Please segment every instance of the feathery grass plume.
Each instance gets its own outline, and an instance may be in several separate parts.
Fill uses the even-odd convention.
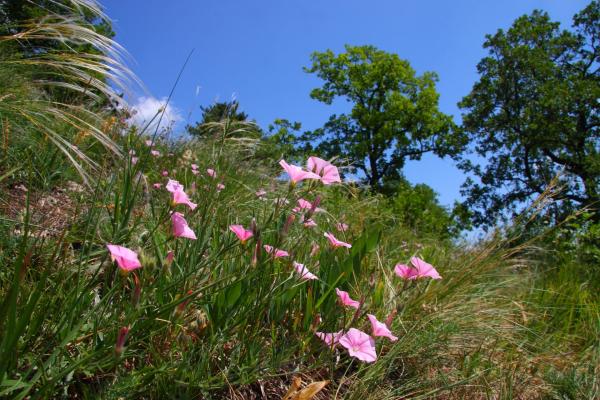
[[[84,10],[100,20],[110,21],[94,0],[71,0],[60,4],[64,15],[48,14],[36,20],[20,21],[0,37],[0,84],[5,90],[0,99],[0,112],[5,126],[10,126],[11,135],[18,138],[29,137],[48,140],[61,151],[86,182],[90,180],[90,168],[98,167],[92,158],[76,145],[75,136],[83,132],[117,156],[121,155],[120,149],[102,128],[104,120],[109,116],[118,114],[124,105],[119,93],[138,81],[124,63],[125,50],[111,39],[95,31],[85,19],[83,15]],[[22,43],[35,50],[25,54],[20,50]],[[93,51],[75,51],[77,46],[85,46]]]

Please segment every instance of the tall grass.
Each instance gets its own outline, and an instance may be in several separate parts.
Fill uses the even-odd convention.
[[[6,139],[5,146],[18,144],[23,137],[49,141],[69,160],[83,178],[88,182],[90,168],[98,167],[89,154],[79,148],[76,137],[83,135],[90,137],[115,154],[120,154],[120,149],[103,129],[102,124],[108,114],[125,105],[119,94],[137,80],[123,62],[124,51],[117,43],[97,32],[84,20],[83,11],[87,10],[99,19],[108,20],[94,1],[71,0],[63,3],[64,14],[59,15],[49,14],[37,20],[20,21],[9,29],[15,32],[0,37],[0,84],[3,89],[0,99],[0,125]],[[86,45],[95,51],[75,51],[76,46]],[[36,50],[24,56],[22,45]],[[54,96],[57,91],[62,94],[58,97]]]
[[[540,353],[540,330],[530,323],[540,312],[522,300],[533,278],[524,261],[528,248],[497,239],[464,250],[431,239],[415,237],[394,224],[394,216],[381,211],[377,200],[350,186],[326,187],[306,183],[293,188],[277,178],[281,171],[275,165],[259,164],[249,157],[250,149],[228,134],[215,141],[157,146],[160,156],[152,156],[142,137],[126,132],[121,143],[124,153],[134,150],[139,161],[109,157],[102,159],[102,174],[96,177],[96,186],[80,198],[71,226],[55,236],[40,238],[28,223],[31,208],[20,225],[5,226],[12,240],[2,242],[2,261],[9,266],[1,272],[0,345],[0,395],[14,398],[63,396],[248,398],[264,390],[274,396],[282,396],[293,375],[300,374],[309,380],[330,380],[322,396],[354,399],[373,398],[429,398],[442,395],[503,397],[550,392],[551,387],[523,369]],[[378,361],[371,365],[351,358],[342,348],[329,349],[314,334],[316,330],[329,332],[352,326],[368,331],[367,311],[382,320],[396,312],[390,329],[400,338],[396,343],[377,339]],[[165,188],[154,189],[152,183],[166,183],[161,171],[184,184],[199,207],[192,212],[177,206],[196,233],[197,241],[172,237],[169,212],[174,210]],[[438,267],[444,279],[404,283],[392,273],[393,265],[417,254]],[[109,258],[105,243],[122,244],[139,252],[143,268],[124,276]],[[318,228],[304,228],[299,215],[289,222],[298,198],[314,199],[319,195],[324,212],[315,214]],[[364,303],[359,314],[343,308],[336,302],[335,287],[343,289]],[[230,224],[252,225],[256,225],[254,238],[244,246],[227,230]],[[305,264],[320,279],[308,282],[299,280],[291,265],[292,259]],[[354,246],[350,250],[329,248],[322,232],[331,231]],[[263,243],[290,251],[291,258],[275,260],[262,250]],[[114,352],[118,334],[122,327],[130,328],[123,354]],[[346,233],[336,232],[335,224],[344,221],[351,226]],[[322,247],[318,255],[311,255],[313,241]],[[190,164],[197,163],[202,174],[193,175]],[[256,190],[267,189],[266,199],[256,197]],[[176,255],[171,265],[165,260],[169,250]],[[209,168],[217,170],[216,180],[204,172]]]
[[[417,236],[382,201],[352,184],[326,186],[310,181],[291,186],[274,160],[257,160],[262,142],[245,136],[254,126],[225,120],[207,126],[210,138],[171,143],[129,127],[97,104],[100,98],[114,99],[115,91],[108,83],[129,75],[113,52],[117,46],[71,18],[57,17],[31,23],[21,34],[0,39],[0,50],[13,40],[59,40],[92,44],[109,56],[49,52],[23,60],[7,52],[1,53],[0,79],[7,91],[0,98],[0,124],[11,145],[4,150],[0,184],[9,178],[31,189],[21,198],[0,197],[2,204],[16,200],[24,210],[18,217],[0,218],[0,328],[0,397],[21,399],[66,398],[281,398],[295,377],[328,383],[316,398],[372,399],[487,398],[594,398],[600,396],[598,359],[600,330],[599,301],[593,285],[579,276],[577,263],[562,258],[551,275],[536,269],[548,259],[535,240],[521,235],[527,220],[476,244],[460,245],[438,237]],[[357,328],[370,333],[367,312],[387,321],[398,341],[376,338],[377,362],[368,365],[350,356],[342,346],[327,346],[314,334]],[[85,177],[94,172],[83,191],[74,191],[53,207],[62,212],[66,223],[44,234],[39,199],[75,176],[73,171]],[[392,269],[416,255],[436,266],[443,279],[402,281]],[[124,245],[138,253],[142,267],[126,274],[111,260],[106,244]],[[193,210],[174,204],[165,186],[167,179],[177,179],[198,206]],[[173,237],[171,212],[182,212],[196,236],[195,240]],[[319,200],[322,211],[309,211],[317,226],[305,227],[298,199]],[[340,306],[334,289],[343,289],[362,303],[358,311]],[[58,104],[47,95],[51,85],[73,92],[72,102]],[[228,228],[237,223],[253,231],[253,238],[242,244]],[[319,278],[305,282],[294,269],[293,260],[302,263]],[[323,232],[330,232],[352,245],[352,249],[330,247]],[[276,259],[263,249],[265,244],[289,251],[289,256]],[[96,5],[73,0],[70,11]],[[339,222],[350,225],[347,231],[337,229]]]

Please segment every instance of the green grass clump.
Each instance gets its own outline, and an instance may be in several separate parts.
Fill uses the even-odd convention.
[[[55,398],[281,398],[295,376],[307,381],[329,381],[317,398],[372,399],[514,399],[590,399],[600,397],[599,360],[600,321],[594,225],[583,232],[573,246],[560,246],[548,239],[524,237],[521,222],[475,243],[461,244],[451,238],[450,215],[436,204],[434,192],[412,187],[392,200],[374,195],[356,184],[324,185],[311,179],[292,186],[283,174],[267,142],[243,134],[256,130],[245,122],[211,122],[209,139],[170,141],[147,127],[129,127],[125,111],[108,108],[99,98],[115,95],[105,79],[127,72],[118,65],[98,67],[112,60],[50,52],[22,61],[10,49],[16,38],[4,37],[0,42],[0,82],[8,94],[0,96],[0,379],[0,398],[32,399]],[[398,341],[376,338],[377,362],[367,364],[350,356],[346,348],[326,346],[314,333],[345,331],[352,327],[371,334],[367,312],[388,323]],[[30,40],[55,38],[59,33],[65,41],[85,37],[101,48],[112,43],[61,17],[27,31]],[[394,274],[394,265],[407,263],[415,255],[436,266],[443,279],[402,280]],[[142,267],[125,274],[111,258],[106,246],[111,242],[137,252]],[[43,72],[54,71],[69,103],[56,103],[52,90],[32,78]],[[172,194],[165,189],[168,179],[180,181],[196,208],[173,204]],[[173,236],[172,212],[180,212],[194,232],[196,240]],[[344,290],[361,303],[359,310],[340,306],[335,289]],[[228,227],[241,224],[254,235],[243,244]],[[292,262],[302,263],[319,279],[302,281]],[[333,248],[324,236],[328,231],[353,247]],[[276,259],[263,249],[265,244],[288,251],[289,256]],[[295,210],[300,199],[318,203],[318,209]],[[309,228],[302,222],[310,216],[318,225]],[[58,62],[62,56],[74,62],[69,68]],[[577,255],[578,242],[586,251]]]
[[[382,207],[382,201],[350,185],[324,186],[307,181],[294,187],[279,178],[279,166],[253,161],[249,144],[226,140],[156,145],[159,156],[152,156],[144,138],[131,131],[120,138],[126,158],[105,157],[93,187],[70,194],[69,223],[59,232],[44,236],[28,222],[37,211],[30,203],[20,220],[2,223],[5,234],[0,251],[6,266],[0,275],[2,303],[0,310],[2,395],[16,398],[60,396],[114,397],[236,397],[256,393],[258,381],[280,396],[293,375],[331,381],[324,393],[350,399],[374,398],[491,397],[531,396],[542,398],[542,393],[597,393],[597,383],[593,376],[596,359],[597,339],[588,334],[598,328],[597,298],[574,285],[555,287],[568,281],[568,272],[553,275],[558,282],[543,280],[527,265],[529,245],[513,246],[508,240],[491,239],[469,248],[433,238],[417,238]],[[333,332],[351,326],[370,332],[366,312],[384,320],[393,313],[391,329],[400,339],[396,342],[377,338],[378,361],[370,365],[351,358],[343,348],[329,349],[315,335],[315,331]],[[443,280],[403,281],[392,273],[395,263],[405,263],[415,254],[437,266]],[[120,244],[138,252],[142,268],[124,276],[110,259],[105,244]],[[198,207],[192,211],[181,205],[173,206],[164,185],[169,178],[179,180]],[[319,200],[322,211],[312,215],[318,226],[306,229],[299,213],[293,211],[298,199]],[[198,239],[174,238],[171,232],[170,211],[182,212]],[[336,300],[335,287],[345,290],[364,303],[358,313],[341,307]],[[254,237],[243,245],[228,229],[230,224],[254,225]],[[299,279],[292,266],[292,259],[304,264],[320,279],[306,282]],[[322,234],[328,230],[354,247],[331,249]],[[292,256],[275,260],[262,250],[263,243],[289,251]],[[118,333],[122,327],[130,328],[122,354],[115,352]],[[335,230],[339,221],[350,225],[346,233]],[[172,264],[166,260],[169,250],[175,252]],[[216,179],[205,173],[208,168],[216,170]],[[199,175],[192,172],[191,164],[198,164]],[[567,348],[575,342],[579,346],[569,353]],[[558,350],[567,354],[560,360]],[[321,247],[315,255],[314,243]]]

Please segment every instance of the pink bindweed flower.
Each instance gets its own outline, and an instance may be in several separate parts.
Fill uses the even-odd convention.
[[[163,170],[161,173],[161,174],[163,177],[167,177],[169,174],[170,173],[166,170]]]
[[[173,198],[172,200],[173,204],[184,204],[188,206],[191,210],[194,210],[197,206],[197,204],[192,202],[189,198],[187,194],[182,190],[180,190],[173,193]]]
[[[155,183],[152,185],[154,189],[160,189],[162,186],[162,184],[160,183]]]
[[[374,339],[358,329],[350,328],[348,332],[339,338],[339,344],[346,348],[351,356],[368,363],[376,361],[377,358]]]
[[[397,264],[394,269],[395,274],[401,278],[407,280],[412,280],[417,278],[417,273],[416,269],[410,267],[410,266],[403,264]]]
[[[217,177],[216,171],[213,169],[210,168],[206,170],[207,173],[210,177],[215,178]]]
[[[221,183],[219,183],[219,185],[218,183],[216,187],[217,191],[218,192],[219,192],[225,189],[225,185]]]
[[[350,227],[347,224],[343,223],[337,223],[336,225],[336,229],[341,232],[345,232]]]
[[[138,157],[131,157],[131,164],[133,165],[137,164],[137,163],[139,159]]]
[[[160,156],[161,153],[159,151],[155,150],[151,150],[150,152],[152,156],[156,157]]]
[[[174,260],[174,253],[171,249],[170,251],[168,251],[166,256],[165,259],[165,264],[166,266],[170,266]]]
[[[245,244],[247,240],[253,236],[253,232],[249,230],[247,230],[241,225],[230,225],[229,228],[238,238],[241,242],[243,244]]]
[[[293,165],[288,164],[285,160],[281,160],[279,163],[288,175],[293,185],[303,180],[308,179],[320,179],[320,176],[312,172],[305,171],[300,167]]]
[[[341,331],[331,333],[317,332],[315,332],[315,335],[322,340],[330,347],[334,347],[339,344],[339,340],[343,335],[343,330],[339,330]]]
[[[258,198],[263,198],[265,197],[267,193],[264,189],[261,189],[255,192],[255,193]]]
[[[194,170],[198,170],[199,168],[200,167],[196,164],[192,163],[191,165],[191,169]]]
[[[304,227],[309,228],[318,226],[317,225],[317,223],[312,219],[306,219],[308,220],[304,220],[303,223]]]
[[[304,209],[311,209],[312,207],[312,203],[302,198],[301,198],[297,200],[298,206],[299,207],[294,208],[294,212],[295,210],[296,212]]]
[[[184,188],[184,186],[179,183],[179,182],[175,180],[169,179],[165,187],[169,192],[173,193],[177,191],[185,189]]]
[[[307,159],[307,169],[319,175],[319,179],[321,180],[323,184],[328,185],[335,183],[340,183],[341,181],[339,173],[337,167],[327,161],[317,157],[312,156]]]
[[[179,204],[184,204],[188,206],[193,211],[197,206],[197,204],[192,202],[191,201],[188,196],[184,191],[184,186],[177,181],[169,179],[165,189],[172,193],[172,202],[174,205]]]
[[[171,216],[173,233],[174,237],[182,237],[191,239],[196,240],[196,236],[192,229],[188,226],[187,222],[181,213],[177,212],[173,212]]]
[[[331,233],[327,232],[323,235],[328,239],[330,243],[333,248],[343,247],[352,248],[351,244],[339,240]]]
[[[418,277],[429,277],[433,279],[442,279],[441,275],[437,271],[432,265],[417,257],[412,257],[410,261],[413,266],[417,269],[418,273]]]
[[[374,315],[370,314],[366,314],[371,324],[372,328],[372,336],[377,337],[388,337],[392,341],[397,341],[398,337],[394,336],[386,324],[379,321],[377,319]]]
[[[351,307],[357,309],[359,309],[360,305],[360,302],[354,300],[349,296],[348,292],[340,290],[336,287],[336,293],[338,296],[341,304],[345,306]]]
[[[299,212],[303,210],[310,210],[314,209],[315,212],[320,212],[324,211],[324,210],[315,206],[315,203],[311,203],[311,202],[301,198],[297,200],[298,206],[293,209],[294,212]]]
[[[134,270],[142,266],[138,258],[137,253],[125,247],[117,245],[111,244],[106,244],[107,247],[110,253],[112,260],[116,262],[118,266],[122,271],[127,272]]]
[[[153,141],[149,139],[147,140],[145,140],[145,142],[146,146],[151,147],[154,145]]]
[[[305,266],[305,265],[298,263],[294,261],[293,264],[294,268],[299,275],[302,280],[314,280],[318,279],[318,277],[309,271]]]
[[[395,267],[395,271],[396,275],[403,279],[408,280],[412,280],[424,277],[429,277],[433,279],[443,279],[432,265],[427,263],[421,259],[417,257],[412,257],[410,261],[413,267],[411,268],[410,266],[402,264],[397,264]]]
[[[127,326],[120,328],[117,337],[115,345],[115,353],[119,356],[123,353],[125,346],[125,344],[130,328]]]
[[[269,245],[264,245],[263,247],[267,253],[268,253],[274,256],[274,258],[288,257],[290,255],[287,251],[279,249],[276,249]]]

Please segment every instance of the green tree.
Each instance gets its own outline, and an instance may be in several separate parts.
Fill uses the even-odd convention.
[[[316,75],[324,81],[322,86],[311,91],[311,98],[330,105],[337,96],[343,98],[353,105],[349,114],[332,115],[324,127],[304,134],[301,138],[306,151],[315,151],[326,157],[340,156],[345,157],[366,177],[366,181],[374,189],[381,190],[383,178],[395,179],[401,176],[401,171],[407,159],[419,159],[424,153],[433,152],[442,156],[456,153],[463,143],[455,131],[451,117],[438,110],[438,95],[435,86],[438,79],[436,73],[428,72],[418,76],[407,61],[372,46],[345,46],[346,52],[336,55],[330,50],[312,53],[312,65],[304,70]]]
[[[259,138],[262,136],[262,131],[257,125],[248,119],[248,115],[242,111],[238,111],[239,107],[239,103],[235,100],[230,102],[217,102],[206,107],[202,106],[200,108],[202,112],[202,119],[193,126],[188,125],[186,128],[189,134],[193,136],[206,138],[213,137],[220,137],[221,133],[225,131],[229,132],[229,136]]]
[[[560,192],[552,212],[553,220],[560,220],[574,208],[597,204],[600,169],[599,149],[600,49],[600,2],[594,1],[573,18],[573,31],[561,30],[558,22],[552,22],[546,12],[538,11],[519,17],[507,31],[499,30],[493,35],[487,35],[483,46],[489,53],[477,66],[480,77],[470,92],[459,104],[464,111],[463,126],[477,155],[486,161],[479,165],[466,155],[460,164],[462,168],[479,179],[480,183],[470,178],[464,183],[463,192],[467,197],[466,205],[475,210],[475,223],[485,225],[493,224],[498,218],[519,210],[521,206],[546,190],[553,177],[560,173]]]
[[[399,219],[403,226],[411,229],[417,235],[442,239],[457,238],[464,229],[469,229],[470,227],[467,215],[460,204],[456,204],[451,211],[439,204],[437,193],[429,186],[425,184],[420,184],[412,185],[406,179],[402,178],[396,183],[396,192],[394,196],[388,197],[392,211],[394,212],[395,217]]]

